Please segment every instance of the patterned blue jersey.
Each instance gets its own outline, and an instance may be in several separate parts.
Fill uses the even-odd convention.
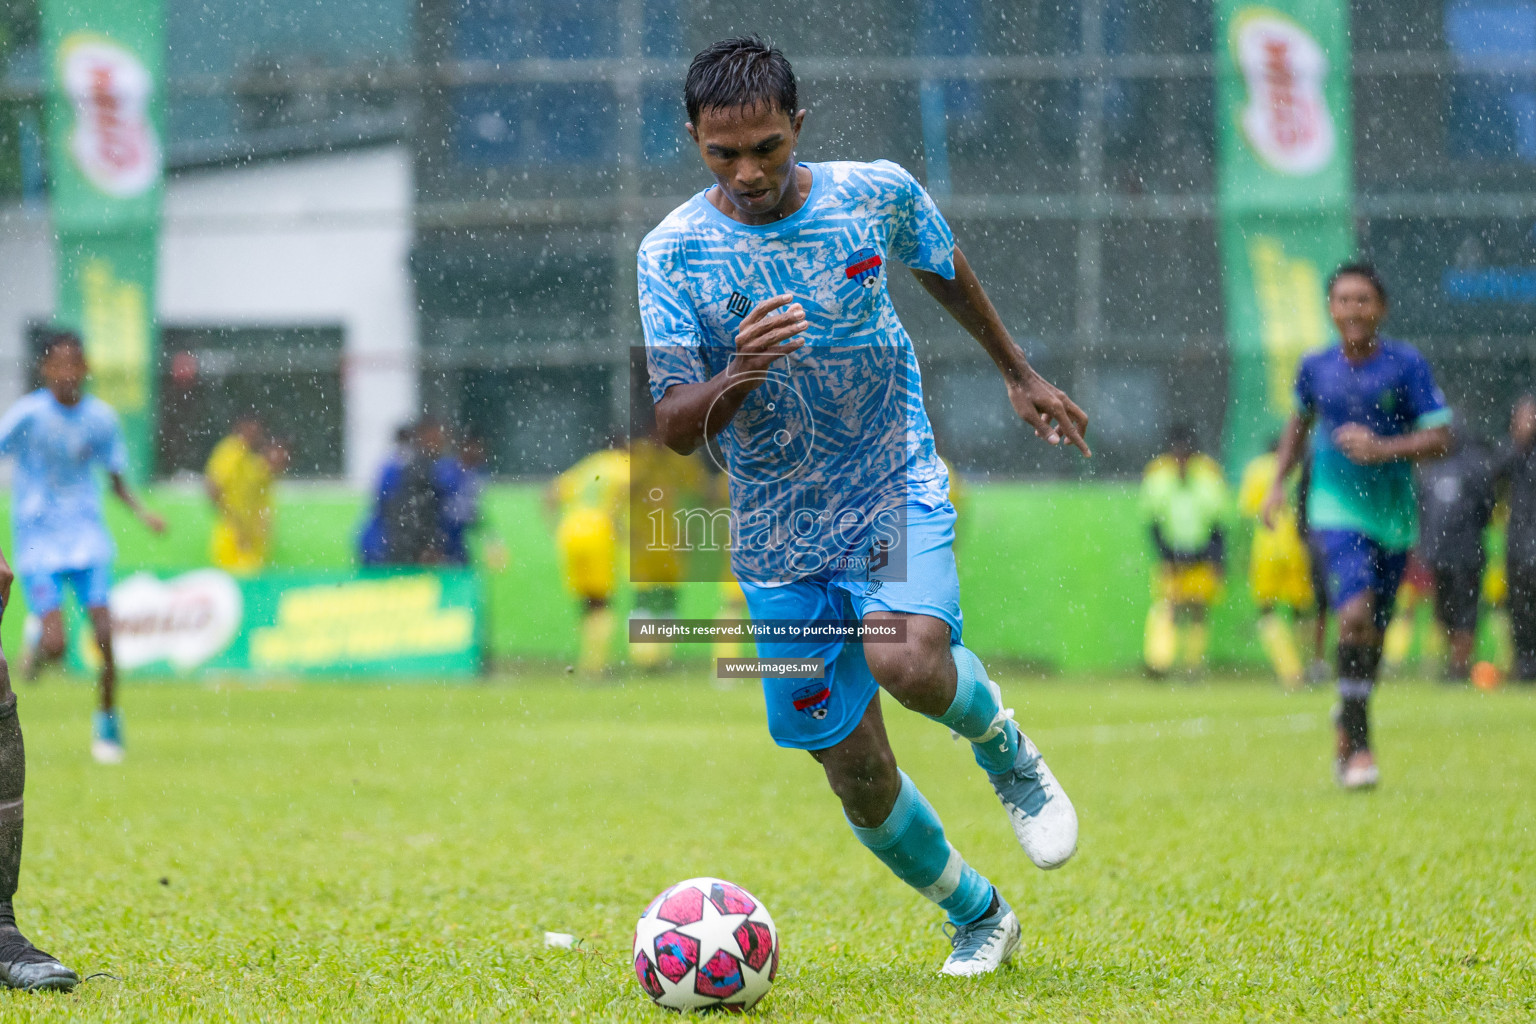
[[[11,497],[16,570],[26,576],[89,568],[112,560],[113,544],[103,522],[97,468],[120,474],[127,468],[127,452],[115,411],[99,398],[85,394],[75,406],[64,406],[45,388],[24,396],[0,418],[0,456],[12,456],[15,460]]]
[[[1423,355],[1407,344],[1381,337],[1377,352],[1359,364],[1350,363],[1338,345],[1307,355],[1298,372],[1296,395],[1298,409],[1315,421],[1308,520],[1313,529],[1342,529],[1361,533],[1390,550],[1407,550],[1416,539],[1417,511],[1411,462],[1404,460],[1366,466],[1354,464],[1332,442],[1333,431],[1346,424],[1358,423],[1380,436],[1395,436],[1450,423],[1451,414]]]
[[[643,240],[638,256],[639,295],[653,401],[675,385],[708,380],[728,366],[741,320],[759,301],[787,293],[803,306],[808,324],[803,349],[774,363],[718,438],[730,482],[734,527],[732,565],[739,579],[769,583],[859,568],[859,559],[889,541],[890,516],[909,502],[935,509],[947,501],[948,481],[922,401],[920,376],[913,345],[887,293],[888,259],[953,279],[954,238],[933,201],[909,173],[889,161],[813,163],[811,191],[799,211],[773,224],[754,226],[731,220],[700,193],[674,211]]]

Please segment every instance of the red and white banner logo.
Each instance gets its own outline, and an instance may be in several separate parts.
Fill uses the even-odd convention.
[[[101,191],[119,198],[131,198],[145,192],[159,180],[161,169],[161,149],[150,118],[150,103],[155,84],[143,62],[130,51],[117,44],[95,36],[77,36],[66,41],[61,49],[60,76],[76,116],[69,149],[83,175]]]
[[[1236,58],[1247,84],[1248,101],[1239,120],[1244,134],[1262,160],[1280,173],[1299,176],[1318,172],[1330,162],[1336,149],[1336,134],[1324,93],[1329,59],[1315,40],[1297,23],[1274,12],[1256,10],[1241,16],[1232,33]]]

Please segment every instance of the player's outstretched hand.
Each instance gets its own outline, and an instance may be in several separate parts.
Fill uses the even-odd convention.
[[[808,325],[803,307],[788,294],[780,294],[767,299],[755,306],[743,319],[735,337],[736,355],[729,370],[732,376],[761,372],[775,361],[803,347],[805,340],[795,337],[804,332]],[[772,312],[787,305],[782,312]]]
[[[1085,457],[1091,457],[1092,453],[1084,438],[1089,418],[1063,391],[1051,384],[1031,369],[1023,380],[1008,383],[1009,399],[1017,414],[1034,429],[1038,437],[1053,445],[1071,444],[1080,450]]]
[[[1357,423],[1347,423],[1335,430],[1331,436],[1334,444],[1350,461],[1358,465],[1374,465],[1384,461],[1381,439],[1365,425]]]

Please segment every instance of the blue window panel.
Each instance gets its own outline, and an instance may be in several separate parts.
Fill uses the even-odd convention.
[[[540,86],[531,93],[537,112],[538,134],[535,162],[564,165],[607,164],[616,161],[617,112],[611,87],[601,83]]]
[[[642,131],[642,157],[647,163],[662,164],[674,163],[682,156],[687,139],[683,126],[686,116],[680,92],[675,86],[648,86],[642,94],[641,105]]]
[[[530,150],[527,120],[528,99],[524,88],[504,85],[466,86],[455,90],[453,101],[456,146],[459,160],[467,165],[494,166],[526,162]]]
[[[537,25],[531,17],[529,5],[519,0],[461,0],[455,27],[453,52],[457,58],[466,60],[501,61],[530,56],[529,50]]]
[[[644,0],[643,7],[644,26],[642,44],[644,57],[662,59],[683,57],[686,32],[678,0]]]
[[[1444,27],[1448,48],[1464,70],[1452,77],[1448,92],[1449,119],[1448,144],[1453,157],[1536,163],[1536,77],[1528,73],[1510,73],[1487,68],[1488,59],[1536,54],[1536,0],[1451,0],[1445,6]]]

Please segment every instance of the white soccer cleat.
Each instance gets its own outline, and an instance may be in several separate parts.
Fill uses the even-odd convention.
[[[998,910],[967,925],[956,927],[950,937],[953,950],[940,970],[943,975],[967,977],[991,973],[996,970],[1011,957],[1021,938],[1021,930],[1017,917],[1006,902],[998,896]]]
[[[1055,869],[1068,861],[1075,853],[1078,839],[1078,822],[1074,807],[1031,740],[1020,729],[1018,749],[1013,767],[1003,774],[987,774],[1005,810],[1021,847],[1036,866],[1045,870]],[[999,711],[997,724],[1014,716],[1012,708]],[[1001,693],[995,682],[987,682],[1001,706]]]
[[[1370,789],[1379,783],[1379,770],[1372,754],[1367,750],[1359,750],[1350,756],[1337,767],[1337,778],[1339,785],[1346,790]]]
[[[92,741],[91,752],[95,761],[101,764],[120,764],[125,758],[125,749],[121,744],[105,739],[96,739]]]

